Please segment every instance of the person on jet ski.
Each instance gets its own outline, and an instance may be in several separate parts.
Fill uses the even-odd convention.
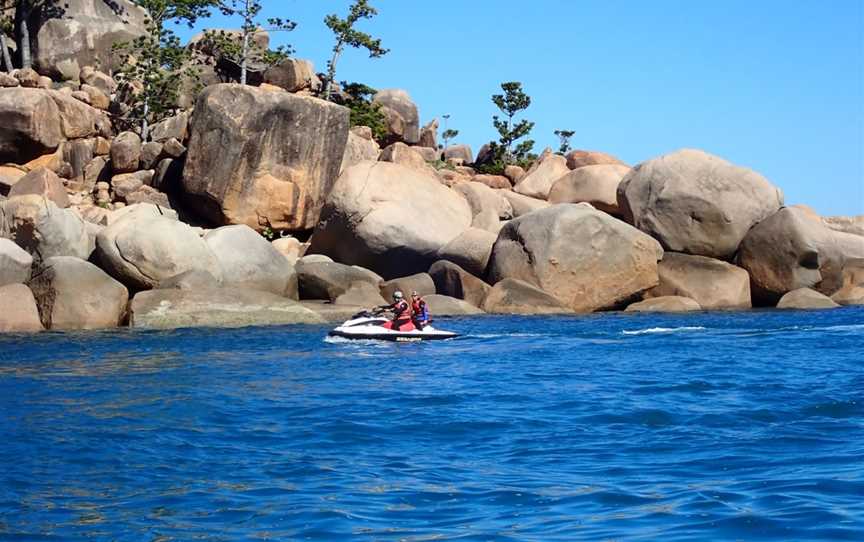
[[[392,311],[394,315],[391,321],[392,325],[391,329],[399,331],[402,326],[411,322],[411,307],[404,298],[403,293],[397,290],[393,294],[393,303],[389,305],[383,305],[380,308]]]
[[[429,313],[428,306],[425,300],[421,297],[417,291],[412,291],[411,297],[412,301],[412,319],[415,326],[418,330],[422,330],[429,322]]]

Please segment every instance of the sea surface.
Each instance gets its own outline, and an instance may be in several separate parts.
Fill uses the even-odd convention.
[[[466,334],[446,342],[395,344],[327,339],[326,326],[156,332],[124,331],[0,338],[0,540],[221,541],[262,540],[673,540],[864,540],[864,308],[830,311],[753,312],[668,315],[607,314],[578,317],[478,317],[440,320],[437,326]]]

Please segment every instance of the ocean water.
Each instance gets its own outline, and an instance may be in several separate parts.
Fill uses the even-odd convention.
[[[0,540],[94,540],[166,542],[176,540],[664,540],[863,540],[864,524],[864,308],[818,312],[756,312],[658,316],[611,314],[576,317],[487,317],[441,320],[438,326],[466,334],[462,339],[429,343],[356,343],[326,339],[326,326],[156,332],[125,331],[0,338]]]

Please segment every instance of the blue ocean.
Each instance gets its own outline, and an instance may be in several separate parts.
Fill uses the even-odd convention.
[[[437,326],[465,334],[462,338],[440,342],[399,344],[327,339],[328,328],[307,326],[226,330],[133,331],[0,337],[0,540],[172,541],[319,540],[467,541],[646,540],[679,541],[732,540],[864,540],[864,307],[829,310],[652,315],[608,314],[566,317],[477,317],[440,320]]]

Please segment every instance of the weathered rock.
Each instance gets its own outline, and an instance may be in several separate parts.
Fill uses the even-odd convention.
[[[509,190],[513,187],[510,181],[506,176],[481,174],[473,176],[470,181],[483,184],[493,189],[505,189]]]
[[[835,231],[864,236],[864,215],[860,215],[856,216],[835,216],[823,217],[822,220],[826,226]]]
[[[34,195],[42,197],[51,201],[60,208],[66,208],[70,206],[70,202],[63,183],[57,175],[48,169],[44,168],[29,172],[23,177],[13,186],[9,192],[9,198],[19,196]]]
[[[468,182],[457,185],[453,189],[464,197],[468,203],[474,217],[485,211],[491,211],[495,219],[499,219],[508,220],[513,217],[513,210],[510,202],[497,191],[484,184],[475,182]],[[501,228],[497,228],[493,231],[497,232]]]
[[[161,281],[190,270],[205,270],[218,275],[220,268],[219,263],[207,244],[194,229],[174,219],[142,212],[150,207],[143,207],[140,212],[130,213],[114,222],[97,235],[95,256],[105,270],[132,289],[148,289],[156,287]]]
[[[301,299],[326,299],[332,301],[346,292],[351,285],[358,282],[364,282],[372,285],[379,290],[383,279],[370,271],[356,267],[332,262],[310,262],[300,258],[295,267],[297,273],[299,285],[299,294]]]
[[[340,176],[328,198],[321,215],[321,220],[311,239],[310,253],[324,253],[343,263],[360,265],[378,272],[386,278],[393,278],[425,271],[437,257],[438,250],[469,227],[471,220],[471,211],[465,199],[439,183],[435,176],[385,162],[364,162],[346,170]]]
[[[355,282],[349,286],[346,292],[336,297],[333,301],[334,304],[367,307],[375,307],[387,304],[387,302],[381,295],[380,290],[368,282]]]
[[[435,291],[440,294],[464,300],[475,306],[481,307],[491,287],[483,281],[453,262],[442,260],[433,264],[429,270],[429,274],[434,284]]]
[[[171,138],[165,142],[162,149],[165,155],[172,158],[179,158],[183,156],[187,151],[186,147],[181,144],[177,139]]]
[[[4,286],[9,284],[22,283],[26,282],[30,277],[30,271],[33,261],[32,256],[27,252],[12,241],[8,239],[0,237],[0,286]]]
[[[626,308],[626,312],[683,312],[698,311],[702,309],[696,301],[687,297],[677,296],[661,296],[647,299],[630,305]]]
[[[0,313],[0,333],[29,333],[38,332],[44,329],[41,323],[34,296],[29,288],[23,284],[0,285],[0,305],[3,309]]]
[[[161,208],[171,209],[171,203],[167,195],[150,186],[145,185],[128,194],[123,198],[126,204],[130,205],[146,203],[155,205]]]
[[[332,263],[335,261],[328,256],[321,254],[305,254],[299,258],[299,261],[306,263]],[[357,267],[356,265],[351,267]]]
[[[389,132],[394,141],[402,141],[409,144],[417,144],[419,140],[419,113],[416,105],[405,90],[397,89],[387,89],[378,91],[373,98],[373,102],[382,105],[381,110],[387,118]]]
[[[509,179],[509,180],[513,186],[517,183],[525,176],[526,172],[522,167],[515,165],[507,165],[504,169],[504,176]]]
[[[518,279],[507,278],[498,282],[489,291],[482,304],[483,310],[489,313],[500,314],[524,314],[528,315],[545,314],[559,314],[573,312],[570,308],[554,297],[533,285]]]
[[[461,160],[463,164],[471,164],[473,161],[473,153],[470,145],[463,144],[449,146],[443,150],[443,156],[445,161],[452,159]]]
[[[272,66],[268,67],[264,74],[264,82],[284,89],[290,92],[298,92],[302,90],[319,90],[321,82],[315,73],[313,63],[307,60],[291,58],[287,58]]]
[[[841,305],[860,305],[864,304],[864,259],[852,258],[845,261],[842,274],[843,278],[842,287],[831,296],[832,300]]]
[[[146,34],[146,21],[148,16],[145,10],[129,0],[113,0],[109,2],[86,0],[65,0],[60,7],[60,17],[49,10],[36,10],[31,20],[30,30],[34,65],[38,72],[59,80],[77,79],[83,66],[100,66],[107,70],[112,71],[119,67],[120,55],[112,50],[112,46],[117,43],[129,42]]]
[[[546,200],[554,183],[565,175],[570,171],[567,166],[565,158],[561,156],[547,151],[536,161],[521,180],[514,186],[513,190],[520,194],[534,198]]]
[[[777,309],[824,309],[835,308],[841,306],[830,298],[820,293],[809,288],[799,288],[783,295],[780,299],[777,305]]]
[[[421,296],[436,294],[436,287],[431,276],[427,273],[419,273],[409,276],[395,279],[382,283],[380,291],[381,296],[387,300],[391,300],[394,292],[401,291],[407,298],[413,291],[417,291]]]
[[[137,328],[166,329],[196,327],[242,327],[249,326],[324,323],[324,319],[295,301],[271,293],[254,290],[221,288],[204,290],[161,289],[137,293],[131,303],[130,326]]]
[[[284,296],[289,293],[289,284],[297,282],[296,274],[292,265],[264,238],[246,225],[237,225],[224,227],[208,232],[203,238],[219,262],[223,284],[229,287],[241,288],[265,291]]]
[[[190,200],[207,219],[218,224],[245,224],[259,230],[268,224],[275,229],[301,230],[311,228],[317,223],[320,209],[338,174],[348,135],[348,109],[321,100],[285,93],[267,92],[247,86],[224,84],[207,87],[197,101],[184,171],[183,186]]]
[[[21,178],[25,176],[27,172],[18,167],[10,166],[0,166],[0,195],[8,195],[11,189]]]
[[[161,143],[152,141],[143,144],[139,159],[139,165],[141,169],[148,170],[155,170],[162,155],[164,145]]]
[[[434,150],[438,150],[437,135],[439,124],[439,120],[436,118],[421,128],[418,145],[429,148]]]
[[[115,173],[124,173],[133,172],[138,169],[142,150],[142,142],[140,137],[135,132],[123,132],[112,141],[110,154],[111,158],[112,168]]]
[[[743,240],[738,255],[738,264],[749,272],[751,279],[751,289],[754,301],[760,304],[773,305],[785,293],[801,288],[813,288],[826,295],[831,295],[842,286],[842,273],[844,257],[836,240],[835,233],[820,222],[812,219],[803,210],[786,207],[754,226]]]
[[[154,141],[163,143],[173,138],[182,143],[187,140],[188,134],[189,115],[185,112],[181,112],[176,115],[153,125],[150,131],[150,138]]]
[[[470,181],[470,177],[467,176],[455,171],[447,169],[441,169],[436,171],[436,175],[442,184],[451,188],[461,183]]]
[[[56,148],[64,138],[59,121],[59,109],[49,93],[21,88],[0,88],[0,124],[3,128],[0,132],[0,162],[13,162],[28,161]]]
[[[166,158],[159,161],[155,169],[154,175],[151,183],[152,187],[161,191],[175,193],[182,183],[183,160]]]
[[[109,109],[111,102],[110,98],[99,89],[91,85],[83,84],[81,87],[81,91],[87,94],[89,98],[88,103],[97,109],[105,111]]]
[[[369,309],[371,307],[356,305],[338,305],[326,300],[304,300],[299,303],[304,307],[312,311],[319,317],[328,323],[340,323],[350,319],[358,313]]]
[[[200,269],[196,269],[184,272],[164,280],[160,281],[155,289],[201,290],[219,288],[223,282],[208,271]]]
[[[379,159],[381,161],[388,162],[401,165],[408,168],[429,173],[434,175],[434,170],[418,152],[413,148],[401,142],[395,142],[384,149],[381,153]]]
[[[427,162],[435,162],[440,160],[441,156],[440,151],[435,148],[420,146],[411,146],[410,148],[416,152]]]
[[[514,218],[519,217],[534,211],[551,207],[548,202],[516,193],[510,190],[499,190],[498,193],[503,197],[509,201],[513,210],[513,214]]]
[[[374,161],[378,160],[381,152],[379,145],[373,139],[363,137],[356,134],[352,129],[349,133],[342,162],[340,168],[340,173],[346,169],[363,161],[369,160]]]
[[[125,287],[91,263],[74,257],[57,256],[44,260],[45,271],[31,282],[40,312],[41,319],[46,328],[57,330],[96,329],[113,328],[121,324],[125,316],[129,293]]]
[[[8,238],[32,255],[47,258],[54,256],[72,256],[87,260],[93,249],[93,240],[88,236],[84,220],[74,211],[57,207],[53,202],[40,196],[27,195],[0,202],[0,237]]]
[[[21,166],[24,170],[28,172],[43,168],[48,169],[59,175],[59,174],[63,168],[64,163],[62,151],[59,149],[49,154],[43,155],[32,160]]]
[[[308,244],[300,242],[298,239],[291,237],[283,237],[278,239],[273,240],[271,244],[279,253],[291,263],[294,263],[305,254]]]
[[[485,276],[486,270],[493,246],[497,238],[497,234],[485,230],[471,227],[441,248],[437,254],[439,259],[453,262],[470,273],[479,276]]]
[[[622,180],[618,190],[619,205],[626,220],[658,240],[668,250],[725,259],[731,258],[750,228],[775,213],[783,203],[782,193],[759,174],[698,150],[686,149],[639,164]]]
[[[597,151],[573,150],[566,155],[567,167],[572,170],[587,166],[596,165],[615,165],[628,167],[624,163],[617,158],[609,154]]]
[[[83,66],[79,74],[79,79],[81,83],[91,86],[97,89],[107,97],[110,97],[117,89],[117,85],[113,78],[103,72],[96,70],[91,66]]]
[[[72,91],[70,95],[75,99],[87,105],[92,106],[90,94],[81,90]]]
[[[424,296],[426,302],[430,313],[433,318],[448,316],[476,315],[485,313],[484,311],[463,300],[457,299],[448,296],[437,294]]]
[[[4,72],[0,72],[0,88],[12,88],[20,86],[18,79],[12,75]]]
[[[618,165],[592,165],[578,168],[566,174],[554,183],[550,191],[548,200],[551,204],[564,203],[576,203],[585,202],[604,212],[617,216],[622,214],[617,202],[617,189],[624,176],[630,171],[629,167]]]
[[[744,269],[722,261],[706,257],[666,252],[658,266],[660,284],[646,293],[645,297],[683,296],[693,299],[705,310],[751,308],[750,277]]]
[[[93,160],[95,139],[80,139],[78,140],[64,142],[61,146],[63,160],[70,164],[72,170],[70,179],[78,179],[83,177],[86,166]]]
[[[28,88],[39,88],[40,85],[39,74],[31,68],[25,68],[15,71],[14,76],[18,81],[21,87]]]
[[[126,201],[126,197],[142,187],[145,184],[140,172],[130,173],[115,175],[111,180],[111,187],[114,193],[115,199]],[[148,177],[152,179],[152,171]]]
[[[659,284],[657,262],[663,257],[662,249],[656,241],[632,227],[601,212],[579,204],[560,204],[511,220],[502,229],[492,251],[489,264],[489,280],[493,284],[506,278],[516,278],[537,286],[578,312],[617,307],[630,301],[638,294]]]

